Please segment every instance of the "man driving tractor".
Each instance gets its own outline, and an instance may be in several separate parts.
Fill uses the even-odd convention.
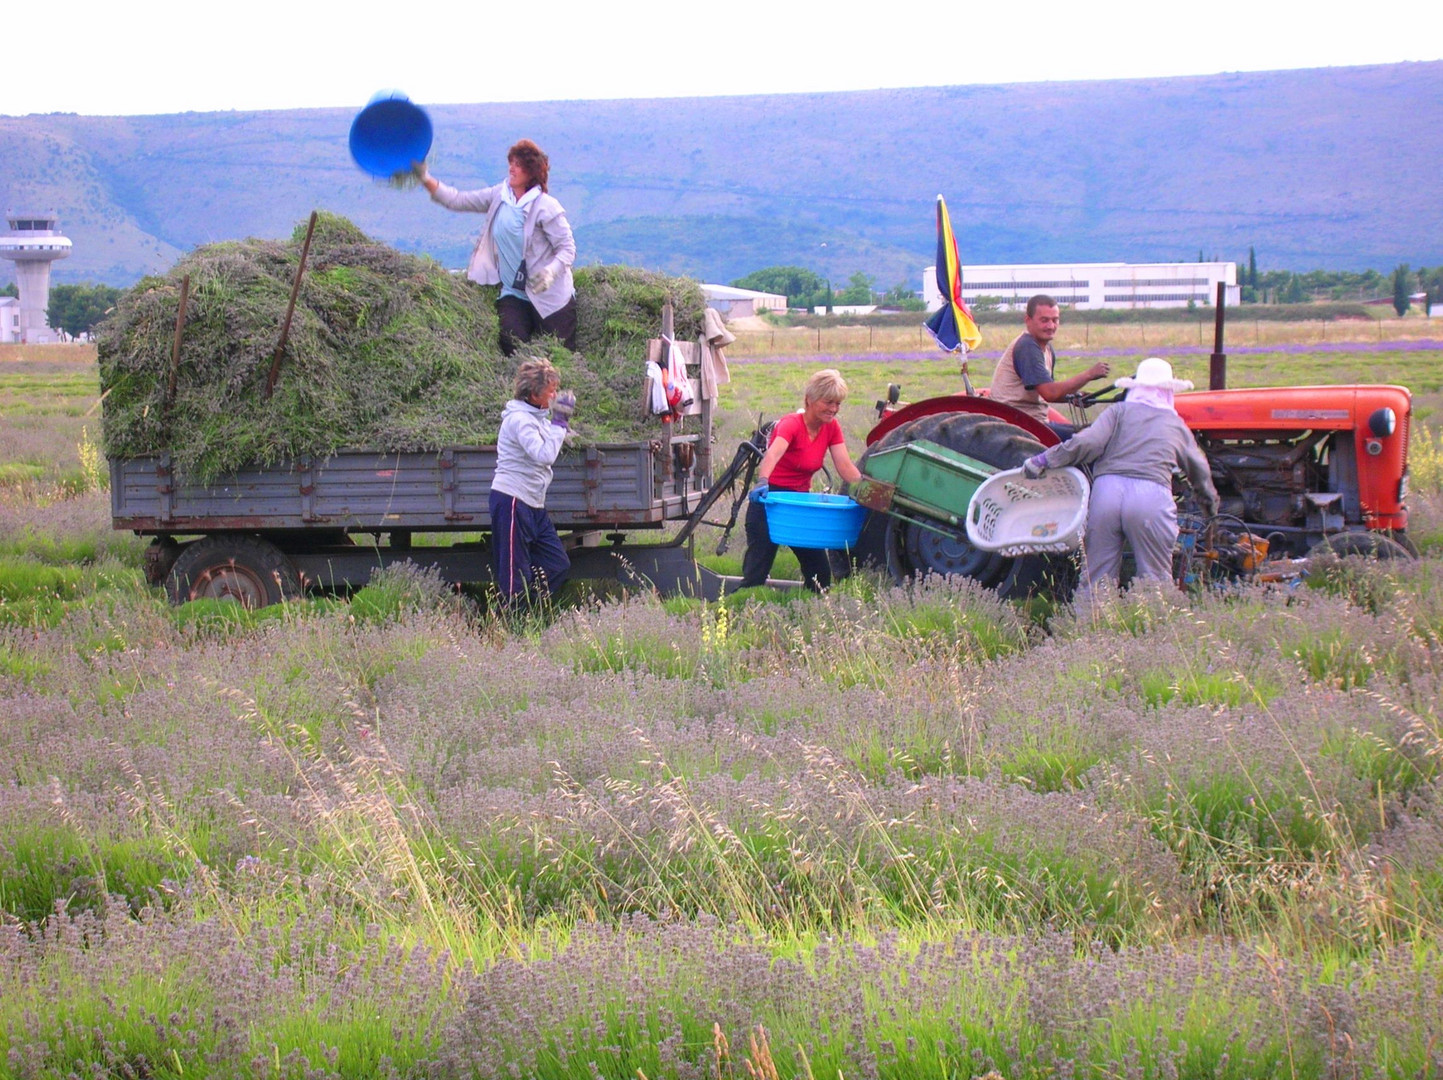
[[[1008,404],[1049,425],[1064,439],[1075,433],[1073,426],[1048,421],[1049,405],[1061,401],[1093,381],[1107,377],[1110,369],[1106,362],[1099,361],[1081,373],[1062,380],[1055,378],[1056,357],[1051,344],[1060,326],[1060,312],[1057,302],[1046,294],[1036,294],[1027,301],[1024,321],[1025,329],[1004,351],[994,371],[990,392],[992,400]]]

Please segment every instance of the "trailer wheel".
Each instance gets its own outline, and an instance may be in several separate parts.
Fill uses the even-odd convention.
[[[299,576],[292,562],[273,543],[256,536],[216,536],[206,537],[187,546],[180,553],[166,581],[167,594],[172,603],[177,605],[201,598],[231,599],[252,610],[300,597],[302,592]]]
[[[1415,547],[1401,533],[1391,536],[1375,531],[1349,531],[1331,535],[1312,547],[1308,552],[1309,558],[1330,555],[1341,557],[1359,555],[1381,560],[1394,559],[1410,559],[1419,557]]]
[[[1042,589],[1064,591],[1070,578],[1071,562],[1040,555],[1011,558],[973,548],[964,535],[947,536],[880,514],[872,514],[858,544],[858,561],[884,564],[895,582],[901,583],[915,574],[928,572],[969,577],[1007,597],[1027,595]],[[889,432],[861,457],[862,468],[871,453],[921,439],[927,440],[999,468],[1014,468],[1043,447],[1028,433],[996,417],[967,413],[948,413],[922,417]]]

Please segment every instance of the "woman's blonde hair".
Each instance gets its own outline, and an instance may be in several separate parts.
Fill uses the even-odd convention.
[[[848,394],[848,387],[840,373],[834,369],[824,369],[811,376],[805,386],[804,401],[808,404],[816,401],[843,402]]]
[[[542,394],[551,384],[560,384],[560,373],[549,360],[542,358],[530,358],[523,361],[517,370],[514,382],[514,395],[516,399],[527,401]]]

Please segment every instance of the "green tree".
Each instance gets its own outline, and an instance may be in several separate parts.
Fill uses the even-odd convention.
[[[816,273],[796,266],[773,266],[756,271],[730,283],[733,287],[786,295],[790,307],[810,307],[820,303],[827,286],[826,281]]]
[[[859,271],[851,276],[847,288],[836,295],[836,303],[840,305],[865,305],[873,302],[873,278]]]
[[[1443,266],[1431,269],[1421,267],[1418,273],[1419,282],[1425,294],[1425,313],[1431,315],[1433,308],[1443,302]]]
[[[1407,315],[1410,304],[1410,295],[1412,291],[1412,273],[1407,263],[1395,267],[1392,276],[1392,288],[1393,306],[1399,316]]]
[[[10,282],[3,286],[0,286],[0,296],[6,296],[18,298],[18,285],[14,282]]]
[[[1255,290],[1258,283],[1257,266],[1255,250],[1251,245],[1249,249],[1248,266],[1248,279],[1246,283]]]
[[[1290,272],[1285,270],[1270,270],[1260,274],[1260,292],[1263,303],[1278,303],[1283,301],[1282,293],[1292,276]]]
[[[881,297],[881,302],[890,307],[894,307],[904,311],[919,311],[925,309],[925,304],[910,287],[908,283],[904,281],[896,284]]]
[[[1289,272],[1284,272],[1284,277],[1278,284],[1275,290],[1275,303],[1304,303],[1308,298],[1304,286],[1304,280],[1301,275]]]
[[[51,327],[75,336],[91,331],[114,306],[121,290],[101,284],[87,285],[54,285],[50,291],[47,318]]]

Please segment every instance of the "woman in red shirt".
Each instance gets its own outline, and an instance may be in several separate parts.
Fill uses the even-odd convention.
[[[849,455],[836,415],[849,390],[839,372],[828,368],[813,375],[805,385],[803,410],[780,419],[773,428],[769,445],[758,468],[759,483],[751,493],[745,521],[747,544],[740,588],[766,584],[779,547],[770,540],[766,517],[760,496],[769,489],[808,493],[815,473],[822,468],[828,449],[837,473],[849,484],[862,476]],[[827,550],[792,547],[802,570],[805,585],[818,592],[832,583]]]

